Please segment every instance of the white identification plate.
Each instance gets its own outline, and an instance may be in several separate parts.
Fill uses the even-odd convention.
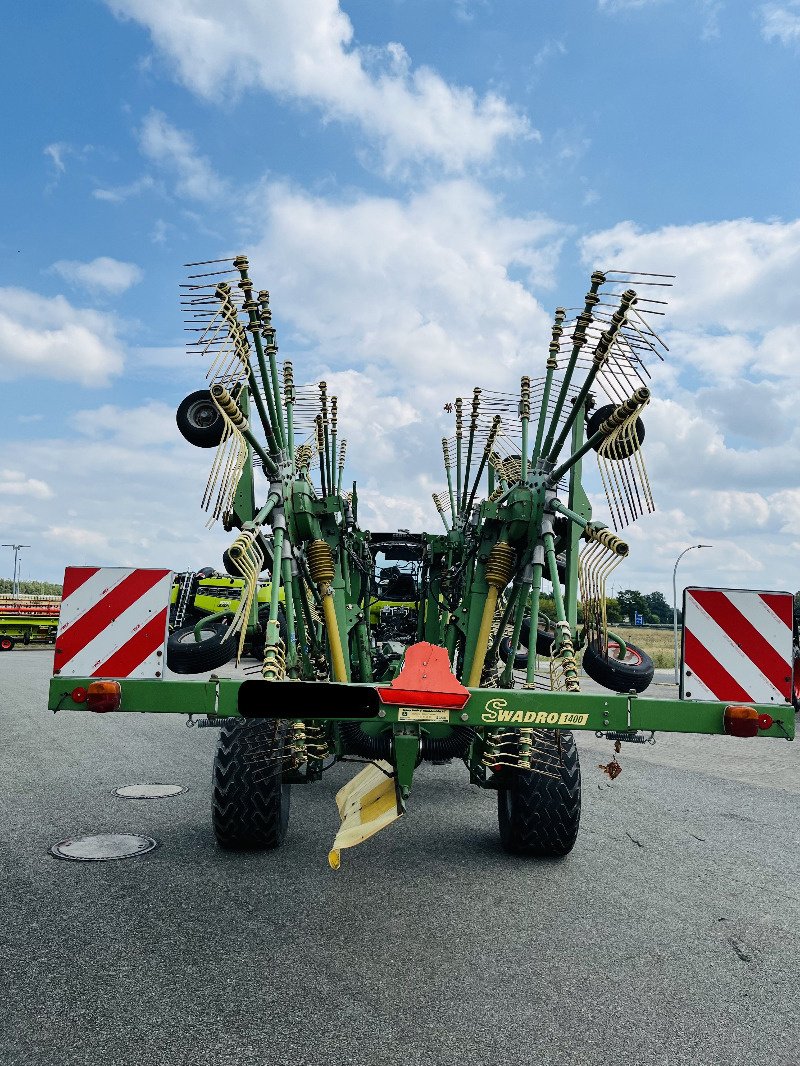
[[[424,709],[400,708],[398,712],[398,721],[434,722],[441,723],[449,723],[449,712],[445,709]]]

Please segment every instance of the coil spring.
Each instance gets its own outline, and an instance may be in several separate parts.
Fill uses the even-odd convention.
[[[233,425],[239,428],[246,426],[247,422],[228,390],[222,384],[214,384],[211,389],[211,394],[217,405],[228,417]]]
[[[563,679],[564,688],[569,692],[576,692],[580,691],[578,676],[578,668],[576,660],[574,647],[568,622],[557,622],[555,628],[561,631],[562,637],[557,657],[559,670]]]
[[[332,553],[329,545],[323,539],[317,539],[310,544],[307,550],[307,557],[310,571],[313,581],[318,584],[329,583],[335,575]]]
[[[288,743],[293,765],[297,766],[303,764],[307,759],[306,746],[306,734],[305,725],[302,720],[298,720],[291,723],[291,734]]]
[[[648,403],[651,395],[650,390],[646,387],[641,387],[633,393],[630,397],[617,407],[599,427],[602,432],[607,435],[611,433],[613,429],[620,427],[629,418]]]
[[[600,528],[591,525],[587,525],[583,534],[584,538],[588,541],[596,541],[616,554],[622,557],[626,557],[629,553],[629,545],[618,536],[608,529]]]
[[[306,752],[309,759],[324,760],[330,753],[329,747],[324,726],[306,725]]]
[[[518,764],[521,769],[530,769],[531,763],[531,757],[533,750],[533,730],[526,728],[522,728],[519,732],[519,751]]]
[[[500,590],[508,583],[512,574],[516,555],[515,550],[506,542],[498,542],[492,548],[486,565],[485,578],[489,585]]]
[[[546,369],[551,370],[557,369],[557,360],[560,348],[560,342],[563,331],[563,322],[566,316],[566,309],[558,307],[555,312],[555,320],[552,330],[552,334],[546,366]]]
[[[278,681],[284,679],[286,672],[286,657],[285,648],[283,642],[279,641],[276,645],[268,645],[265,650],[261,672],[264,680],[273,681]]]
[[[487,459],[489,458],[491,454],[502,424],[502,420],[499,415],[495,415],[490,429],[484,449],[484,453]]]
[[[530,377],[524,374],[521,379],[521,396],[519,410],[519,414],[521,418],[530,418]]]
[[[600,739],[605,739],[617,742],[625,742],[637,744],[656,744],[654,731],[651,731],[648,737],[644,732],[612,731],[596,731],[595,736]]]

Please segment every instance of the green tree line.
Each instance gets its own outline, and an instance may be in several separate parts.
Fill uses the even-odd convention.
[[[643,594],[637,590],[622,590],[614,597],[607,598],[607,619],[610,624],[633,624],[637,613],[641,615],[645,625],[670,624],[673,620],[673,612],[662,593],[654,592]],[[551,597],[542,596],[540,600],[540,612],[552,620],[555,616],[555,606]],[[583,622],[581,606],[578,604],[578,621]],[[678,622],[682,621],[680,608],[678,614]]]
[[[60,595],[62,591],[62,585],[49,582],[28,580],[19,582],[19,590],[21,594],[32,595]],[[10,595],[13,591],[13,582],[11,578],[0,578],[0,595]]]

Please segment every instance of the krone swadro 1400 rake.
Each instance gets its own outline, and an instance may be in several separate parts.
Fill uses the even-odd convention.
[[[476,388],[470,398],[447,401],[454,433],[442,439],[445,480],[433,499],[443,527],[435,532],[368,532],[359,528],[357,485],[343,487],[346,449],[338,404],[325,383],[297,384],[291,361],[280,362],[268,291],[254,289],[245,255],[196,265],[182,291],[191,351],[205,358],[207,386],[185,398],[178,411],[178,427],[190,444],[215,450],[201,506],[231,534],[213,612],[197,612],[198,576],[166,571],[71,568],[67,571],[50,707],[185,713],[220,727],[213,782],[213,821],[217,840],[223,848],[271,848],[287,834],[290,784],[315,782],[338,760],[365,764],[336,796],[342,823],[328,859],[337,868],[341,851],[372,835],[405,813],[418,763],[463,760],[472,784],[496,791],[502,845],[520,855],[563,856],[572,849],[579,829],[581,780],[574,730],[592,730],[617,742],[643,740],[657,730],[792,738],[791,650],[777,704],[718,691],[715,699],[680,703],[640,696],[654,676],[650,658],[607,628],[607,578],[629,553],[621,530],[655,506],[642,454],[644,410],[650,400],[648,362],[667,349],[651,323],[662,312],[668,276],[596,271],[576,315],[557,307],[543,377],[522,376],[518,395]],[[594,520],[581,477],[582,462],[595,454],[614,529]],[[114,630],[107,650],[98,652],[104,608]],[[607,691],[581,693],[580,652],[584,672]],[[549,586],[554,616],[545,617],[540,607],[544,582]],[[613,755],[605,769],[613,777],[620,769]]]

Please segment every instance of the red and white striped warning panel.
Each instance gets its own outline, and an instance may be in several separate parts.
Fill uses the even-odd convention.
[[[791,593],[707,588],[687,588],[684,593],[683,612],[684,624],[680,695],[682,699],[752,703],[783,703],[791,700],[793,652],[792,630],[793,618],[793,597]]]
[[[163,676],[169,607],[173,575],[172,570],[154,569],[68,567],[65,572],[61,609],[55,647],[54,672],[63,677],[154,678]]]

